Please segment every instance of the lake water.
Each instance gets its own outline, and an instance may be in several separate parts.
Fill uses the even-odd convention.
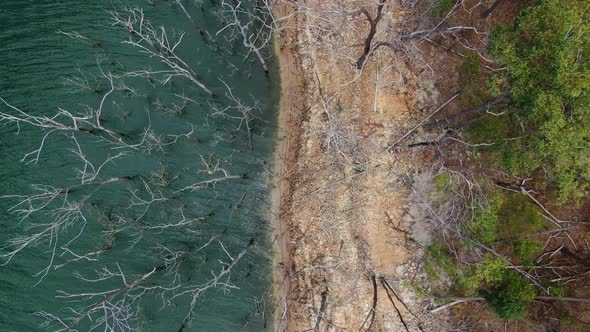
[[[0,102],[0,112],[5,115],[0,128],[0,193],[1,253],[6,264],[0,267],[0,331],[56,331],[67,327],[78,330],[151,331],[212,331],[261,330],[272,327],[271,262],[268,215],[269,179],[277,114],[278,82],[272,58],[268,59],[271,74],[267,75],[254,55],[247,52],[239,38],[232,38],[230,28],[216,35],[223,25],[214,13],[220,1],[164,1],[115,1],[3,0],[0,7],[0,97],[15,108]],[[214,93],[213,97],[182,75],[165,76],[171,71],[161,58],[181,66],[185,65]],[[113,9],[124,20],[143,12],[133,27],[140,33],[132,33],[112,21]],[[165,37],[172,48],[181,37],[183,41],[171,52],[156,45]],[[149,35],[148,22],[155,29],[151,47],[140,35]],[[147,46],[151,56],[125,40]],[[6,116],[21,116],[21,123],[7,120]],[[245,1],[243,7],[252,8],[253,2]],[[68,114],[79,117],[76,124]],[[70,130],[76,125],[85,130]]]

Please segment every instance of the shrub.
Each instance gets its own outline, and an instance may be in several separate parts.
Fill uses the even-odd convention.
[[[497,239],[497,228],[499,224],[499,218],[498,214],[500,209],[502,206],[503,199],[501,195],[496,193],[489,196],[489,207],[486,209],[481,209],[477,211],[473,221],[468,224],[470,235],[479,241],[487,244],[495,242]]]
[[[500,156],[500,167],[512,175],[526,175],[533,171],[539,167],[539,163],[536,155],[526,141],[521,140],[517,140],[504,143],[499,150]]]
[[[528,196],[518,193],[508,195],[504,200],[503,204],[499,212],[500,222],[499,232],[502,237],[515,237],[543,230],[545,224],[544,220],[537,207],[529,202]]]
[[[522,276],[515,271],[505,272],[503,282],[489,291],[482,294],[486,299],[496,313],[503,319],[507,320],[520,318],[525,314],[528,304],[533,301],[536,295],[534,288]]]
[[[452,190],[453,186],[452,182],[453,178],[451,176],[448,172],[444,172],[434,177],[433,182],[437,192],[444,194],[449,192]]]
[[[474,122],[467,128],[463,131],[466,141],[473,143],[483,143],[498,142],[500,140],[509,136],[511,132],[511,120],[508,114],[500,116],[490,116],[484,117]],[[497,145],[480,147],[481,150],[497,151],[501,144],[495,144]]]
[[[542,250],[543,244],[536,240],[515,238],[512,242],[514,254],[518,257],[523,264],[524,265],[529,267],[533,265],[532,259]]]
[[[484,259],[477,263],[475,267],[472,267],[466,270],[464,275],[458,279],[457,284],[464,289],[465,295],[472,295],[476,294],[477,290],[493,286],[501,282],[504,278],[505,272],[508,267],[506,262],[494,256],[488,255]]]
[[[486,80],[486,85],[488,93],[493,97],[499,97],[504,91],[506,89],[507,81],[505,77],[495,74]]]
[[[427,255],[426,266],[430,266],[432,268],[435,266],[439,268],[450,276],[453,276],[456,272],[454,259],[451,256],[448,249],[446,245],[442,243],[434,243],[428,246],[426,251]]]

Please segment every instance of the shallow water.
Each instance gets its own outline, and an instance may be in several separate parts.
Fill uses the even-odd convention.
[[[261,330],[269,325],[271,272],[268,215],[268,181],[276,121],[278,86],[273,69],[268,79],[259,63],[235,40],[223,33],[215,37],[221,25],[212,12],[216,1],[182,1],[196,25],[192,23],[174,1],[155,0],[133,3],[142,7],[146,18],[155,26],[165,25],[169,38],[178,38],[182,30],[186,33],[176,51],[215,93],[214,99],[183,77],[176,77],[163,86],[156,78],[123,77],[124,73],[147,68],[163,70],[161,62],[122,42],[134,37],[120,27],[111,25],[109,10],[117,9],[122,14],[128,2],[85,1],[74,4],[70,1],[4,0],[0,6],[0,97],[21,110],[39,116],[54,116],[60,108],[72,113],[83,113],[88,107],[96,109],[111,86],[101,72],[115,76],[115,91],[106,97],[101,116],[102,126],[124,135],[116,137],[132,146],[141,143],[145,128],[150,128],[148,142],[160,141],[163,146],[148,149],[146,144],[133,148],[113,144],[113,138],[105,134],[57,130],[48,136],[35,164],[34,154],[21,161],[28,152],[36,150],[48,130],[29,125],[5,122],[0,129],[0,195],[32,195],[34,183],[64,189],[80,183],[79,172],[85,165],[75,154],[77,140],[86,159],[97,168],[106,158],[125,152],[124,156],[106,164],[94,182],[115,177],[127,179],[102,185],[88,184],[61,194],[45,208],[32,214],[21,222],[13,207],[20,198],[8,197],[0,200],[1,225],[0,242],[6,244],[10,239],[39,233],[60,215],[57,210],[67,204],[81,203],[81,216],[66,227],[55,228],[51,236],[31,243],[0,268],[0,331],[52,331],[64,326],[55,320],[46,325],[38,313],[45,312],[45,317],[58,317],[68,324],[75,315],[68,307],[83,313],[104,302],[126,308],[131,319],[113,330],[170,331],[214,331]],[[234,112],[227,116],[212,116],[212,109],[235,104],[226,96],[226,83],[245,105],[260,104],[253,112],[250,144],[245,124]],[[228,265],[244,248],[250,248],[216,286],[205,291],[190,310],[191,294],[181,293],[201,285],[206,285]],[[100,312],[92,311],[92,323],[85,316],[75,328],[85,332],[97,323],[103,331]],[[76,302],[58,297],[60,290],[69,294],[111,292]],[[190,185],[225,175],[221,167],[233,178],[191,190],[179,191]],[[129,293],[112,291],[117,290],[155,269],[154,273]],[[116,274],[123,272],[126,280],[117,275],[94,283],[104,268]],[[83,34],[84,40],[70,38],[58,31]],[[0,103],[0,112],[14,114],[15,110]],[[7,255],[16,245],[6,245],[0,253]],[[75,259],[80,256],[96,252],[86,259]],[[90,89],[75,85],[81,81]],[[141,204],[152,199],[152,205]]]

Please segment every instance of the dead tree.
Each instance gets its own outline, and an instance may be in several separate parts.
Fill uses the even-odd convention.
[[[37,148],[25,154],[20,162],[37,164],[48,139],[52,134],[60,133],[82,134],[96,136],[98,140],[105,143],[115,150],[137,150],[149,154],[154,150],[161,150],[165,146],[173,144],[183,137],[190,137],[193,132],[192,124],[189,132],[176,135],[172,134],[165,137],[156,133],[151,127],[150,111],[146,107],[146,115],[148,119],[148,126],[144,129],[139,142],[134,143],[132,138],[124,133],[113,130],[102,124],[108,98],[118,89],[115,83],[116,77],[109,72],[105,72],[101,65],[101,58],[97,58],[97,64],[102,78],[108,82],[110,88],[101,98],[99,104],[95,107],[86,107],[81,111],[75,113],[59,107],[57,112],[50,116],[36,115],[32,112],[22,110],[0,97],[0,102],[5,106],[6,110],[0,109],[0,123],[16,125],[18,135],[21,125],[33,126],[41,129],[45,132]],[[81,72],[82,78],[74,83],[86,87],[90,86],[85,77]],[[71,137],[76,140],[75,136]]]
[[[429,311],[429,313],[436,313],[442,311],[458,304],[476,301],[485,301],[485,298],[481,297],[461,297],[454,299],[450,302],[444,305],[435,308]],[[558,301],[573,302],[590,303],[590,298],[577,298],[573,297],[551,296],[536,296],[535,299],[541,301]]]
[[[234,175],[221,166],[224,163],[230,163],[227,160],[217,159],[212,156],[205,158],[202,156],[200,156],[203,168],[198,171],[198,174],[204,174],[209,175],[209,177],[182,188],[175,192],[178,193],[186,191],[190,191],[192,192],[200,189],[214,187],[220,182],[222,182],[234,179],[239,179],[244,176],[238,175]]]
[[[253,150],[252,128],[252,122],[255,118],[255,113],[260,112],[261,106],[259,102],[251,95],[252,102],[248,104],[244,102],[234,94],[232,90],[226,82],[220,79],[222,83],[226,88],[225,95],[230,104],[226,106],[222,107],[218,103],[210,104],[212,110],[210,114],[211,118],[220,117],[239,121],[236,127],[236,131],[240,131],[242,128],[246,129],[250,149]]]
[[[520,274],[544,293],[549,294],[548,288],[544,285],[538,277],[530,273],[523,268],[514,264],[509,258],[491,246],[475,239],[468,235],[467,231],[463,230],[464,226],[455,221],[463,221],[467,220],[468,213],[463,212],[463,216],[454,214],[446,215],[439,213],[433,203],[423,194],[418,191],[414,185],[409,184],[412,191],[431,214],[433,219],[437,222],[444,232],[448,232],[464,243],[469,243],[480,250],[497,258],[506,264],[512,269]],[[469,195],[475,195],[480,196],[480,194],[475,193],[473,189],[469,188]],[[473,206],[472,210],[485,208],[485,206]],[[465,201],[473,201],[473,199],[465,199]],[[453,173],[460,176],[460,173]],[[465,210],[465,206],[460,208]]]
[[[200,35],[203,36],[205,35],[206,31],[207,30],[203,29],[201,25],[197,23],[189,13],[182,3],[182,1],[180,0],[175,0],[175,3],[180,7],[183,12],[187,17],[193,26],[198,30]]]
[[[439,37],[450,38],[459,43],[464,47],[470,50],[477,51],[477,49],[468,42],[466,37],[461,36],[467,33],[472,33],[477,36],[486,35],[478,31],[475,27],[463,26],[452,26],[454,27],[438,28],[420,30],[405,34],[400,35],[390,40],[376,42],[371,48],[367,55],[360,59],[359,59],[360,67],[357,63],[357,67],[362,68],[366,62],[372,55],[377,50],[383,47],[389,48],[391,51],[398,52],[407,53],[408,51],[407,43],[425,41],[432,42],[432,38]],[[490,61],[478,52],[477,53],[486,60]]]
[[[211,271],[212,278],[203,284],[193,285],[187,285],[170,297],[169,302],[179,297],[187,296],[191,299],[189,309],[184,319],[183,324],[189,324],[198,300],[210,289],[218,288],[226,292],[239,287],[234,285],[231,279],[231,274],[236,264],[255,246],[255,240],[252,238],[242,251],[235,255],[231,255],[226,249],[222,242],[218,241],[220,247],[227,257],[225,261],[219,260],[222,267],[218,272]]]
[[[2,248],[3,252],[0,256],[4,261],[4,265],[9,263],[15,256],[27,248],[44,244],[48,245],[49,259],[48,265],[36,274],[39,284],[54,266],[54,259],[65,254],[81,257],[70,248],[73,243],[82,236],[87,222],[87,212],[88,204],[92,197],[104,187],[110,184],[122,181],[129,181],[134,178],[130,176],[109,177],[103,179],[99,176],[104,166],[124,156],[124,152],[109,157],[100,164],[93,163],[87,159],[76,139],[72,136],[76,146],[72,151],[82,161],[83,166],[77,170],[79,183],[63,187],[39,184],[31,185],[33,193],[22,195],[4,195],[0,197],[17,201],[8,211],[17,216],[20,224],[26,222],[34,215],[50,215],[49,221],[41,223],[31,223],[26,228],[29,234],[20,236],[12,239]]]
[[[456,2],[451,11],[441,20],[437,24],[429,23],[430,27],[425,28],[415,27],[415,31],[388,33],[391,37],[380,40],[374,41],[379,21],[383,18],[383,11],[385,6],[386,0],[379,0],[375,16],[371,15],[365,6],[357,10],[348,12],[354,16],[364,15],[369,23],[370,27],[369,32],[363,43],[364,49],[361,56],[356,62],[356,67],[361,70],[372,55],[378,50],[384,46],[394,52],[403,54],[412,57],[416,50],[420,53],[419,44],[423,42],[427,42],[441,46],[434,40],[439,38],[449,39],[465,48],[475,52],[486,61],[494,62],[484,56],[483,48],[485,45],[485,38],[488,34],[478,31],[475,27],[469,26],[447,26],[445,22],[455,11],[458,7],[465,7],[463,1]],[[475,44],[471,41],[471,37],[475,37]]]
[[[224,26],[214,35],[218,36],[226,30],[229,34],[228,40],[232,41],[237,39],[241,40],[242,44],[248,51],[247,56],[252,52],[263,67],[265,73],[268,73],[268,68],[265,57],[262,53],[264,49],[268,48],[272,40],[272,27],[265,23],[270,15],[270,9],[266,5],[257,8],[256,10],[248,8],[241,0],[222,0],[215,14]]]
[[[149,268],[148,272],[132,278],[115,262],[115,269],[105,267],[95,272],[96,276],[83,276],[78,273],[73,274],[79,281],[95,288],[105,284],[106,290],[74,293],[59,289],[57,298],[66,300],[70,304],[64,314],[57,315],[49,312],[38,312],[34,314],[43,319],[45,327],[54,326],[56,331],[73,331],[82,328],[91,330],[98,329],[109,331],[135,331],[134,326],[140,311],[140,301],[147,296],[159,298],[164,309],[181,298],[190,299],[190,304],[186,309],[183,325],[190,324],[198,301],[207,291],[218,288],[226,292],[237,287],[233,282],[231,274],[237,264],[255,245],[254,239],[250,240],[243,250],[236,254],[231,254],[219,239],[220,235],[213,235],[205,242],[190,248],[173,250],[161,244],[156,244],[160,264]],[[182,277],[179,270],[187,255],[193,255],[215,244],[225,253],[227,259],[220,259],[211,270],[211,278],[207,281],[198,284]],[[189,230],[188,226],[202,220],[207,217],[187,218],[181,210],[182,220],[165,224],[143,226],[144,231],[161,231],[165,229],[174,228],[185,231]],[[85,260],[94,261],[94,256],[101,253],[91,253],[84,255],[73,254],[75,258],[69,261]],[[158,274],[158,283],[148,282]],[[115,287],[109,286],[118,280],[121,286]]]
[[[201,81],[197,73],[189,66],[185,60],[176,53],[176,49],[180,45],[185,34],[181,33],[177,40],[173,41],[169,38],[166,30],[164,26],[154,27],[149,20],[145,17],[142,9],[138,7],[125,7],[123,10],[125,17],[116,10],[110,11],[112,24],[123,27],[132,36],[124,43],[138,48],[140,52],[160,60],[169,69],[163,70],[153,70],[147,69],[130,72],[123,75],[125,77],[142,77],[147,78],[154,77],[159,77],[158,82],[163,85],[169,83],[172,78],[179,77],[185,78],[192,82],[205,92],[210,96],[214,96],[213,92]]]
[[[102,90],[100,83],[97,77],[91,74],[87,74],[81,71],[80,66],[76,67],[77,74],[67,78],[64,81],[64,85],[68,87],[68,91],[73,92],[84,91],[88,91],[99,94]]]
[[[438,120],[431,123],[423,126],[424,130],[429,131],[440,127],[461,125],[461,123],[457,124],[457,122],[466,118],[473,114],[479,113],[484,111],[489,112],[495,108],[504,106],[512,99],[506,95],[502,95],[494,100],[474,108],[466,110],[461,111],[455,115]],[[493,114],[497,115],[496,113]]]
[[[377,33],[377,26],[382,17],[383,8],[387,0],[380,0],[377,9],[377,13],[374,19],[366,8],[362,7],[351,15],[354,17],[363,13],[370,25],[370,29],[364,43],[364,49],[362,55],[356,63],[357,69],[361,69],[372,52],[372,43],[376,33]]]
[[[131,237],[130,249],[143,238],[170,230],[200,238],[206,231],[199,225],[214,214],[191,211],[184,202],[171,209],[170,218],[153,218],[153,213],[158,204],[175,200],[184,193],[215,187],[218,183],[245,178],[229,170],[230,160],[212,156],[200,156],[202,166],[196,173],[197,181],[177,185],[180,176],[168,176],[164,168],[149,177],[120,175],[111,167],[118,161],[136,152],[150,155],[194,134],[193,126],[177,133],[159,133],[152,126],[150,111],[146,106],[147,125],[138,136],[131,138],[108,127],[105,117],[112,96],[123,90],[132,94],[138,93],[121,80],[134,77],[157,78],[159,84],[166,84],[178,77],[187,79],[211,97],[212,92],[177,53],[185,34],[172,41],[164,27],[155,27],[145,18],[141,8],[130,7],[110,12],[113,25],[122,26],[130,35],[126,43],[167,66],[162,70],[145,69],[114,75],[101,67],[101,58],[97,59],[100,75],[94,76],[80,72],[68,81],[72,87],[102,94],[96,107],[88,107],[78,115],[60,108],[56,114],[47,116],[28,113],[0,98],[0,122],[4,124],[26,125],[45,130],[39,148],[25,155],[23,161],[36,163],[50,134],[64,132],[72,139],[73,147],[69,150],[81,163],[75,170],[75,182],[64,184],[35,184],[29,193],[4,195],[0,198],[15,201],[9,211],[23,227],[23,234],[10,240],[0,251],[2,263],[7,264],[18,254],[31,247],[45,247],[49,264],[35,275],[40,283],[50,271],[77,264],[95,264],[100,261],[100,256],[112,248],[115,236],[122,233]],[[212,236],[202,244],[196,241],[182,249],[167,247],[161,243],[150,243],[158,252],[158,262],[135,276],[117,263],[95,271],[95,275],[74,273],[78,282],[88,285],[88,291],[59,290],[57,297],[69,303],[61,313],[37,312],[37,316],[45,319],[45,326],[61,331],[91,330],[120,331],[134,331],[142,297],[155,296],[161,298],[163,306],[170,306],[177,299],[190,299],[184,324],[189,324],[199,299],[209,290],[216,288],[226,291],[237,288],[231,275],[239,261],[256,245],[253,238],[241,251],[231,252],[220,239],[222,233]],[[240,3],[232,9],[236,20],[224,29],[238,28],[245,46],[258,57],[267,72],[263,51],[271,38],[263,30],[273,25],[264,19],[271,2],[265,2],[248,14]],[[211,116],[236,120],[236,130],[247,130],[249,145],[253,149],[252,122],[262,105],[253,98],[250,104],[237,97],[226,83],[222,81],[227,90],[225,95],[230,105],[212,104]],[[212,278],[198,283],[181,277],[179,269],[186,256],[214,246],[226,256],[210,264]],[[128,205],[112,211],[100,210],[95,204],[103,198],[98,194],[116,185],[128,187]],[[86,228],[92,221],[96,218],[103,230],[105,244],[82,253],[74,246],[87,235]],[[97,161],[84,151],[81,134],[97,137],[101,147],[106,147],[109,155]],[[155,106],[166,112],[180,113],[188,103],[195,101],[183,96],[181,104],[168,108],[160,103]],[[86,37],[76,33],[62,33],[67,36],[88,43]],[[107,85],[94,84],[99,80]]]
[[[64,318],[46,311],[34,313],[44,320],[43,327],[55,326],[56,331],[76,331],[80,328],[84,327],[89,330],[99,329],[112,332],[137,331],[134,327],[140,310],[139,305],[142,299],[147,296],[158,297],[162,302],[162,308],[171,306],[174,300],[187,297],[190,301],[182,326],[190,325],[198,300],[208,291],[214,289],[220,289],[225,292],[239,288],[233,283],[231,274],[238,262],[254,247],[255,243],[253,239],[249,241],[245,248],[235,255],[229,253],[221,241],[216,242],[228,258],[218,261],[219,271],[212,270],[210,279],[203,283],[193,284],[188,280],[183,280],[178,271],[186,255],[193,254],[211,246],[218,237],[214,235],[205,243],[193,250],[175,251],[160,245],[161,264],[151,268],[148,272],[130,279],[117,262],[115,270],[105,267],[95,272],[97,277],[86,277],[76,272],[75,277],[79,280],[89,285],[111,284],[117,280],[122,285],[118,287],[110,287],[103,291],[72,293],[60,290],[57,297],[71,303]],[[164,280],[155,284],[147,283],[157,275]]]
[[[97,47],[101,46],[101,42],[93,40],[75,31],[66,32],[59,29],[56,33],[61,34],[73,39],[95,47]]]
[[[40,128],[46,131],[37,149],[33,151],[26,153],[20,162],[32,163],[36,164],[45,145],[47,138],[52,134],[58,132],[73,132],[90,134],[103,133],[107,136],[105,139],[115,144],[126,145],[123,139],[123,135],[101,125],[100,118],[104,102],[106,94],[98,109],[89,109],[87,113],[75,114],[61,108],[52,116],[38,116],[24,111],[9,103],[1,97],[0,100],[10,111],[0,111],[0,123],[11,123],[17,125],[17,135],[20,131],[20,125],[28,125]]]
[[[59,290],[57,298],[66,299],[70,301],[91,303],[80,308],[69,307],[69,311],[74,315],[65,319],[47,312],[38,312],[34,314],[45,320],[43,326],[57,325],[57,331],[76,331],[84,321],[88,321],[90,331],[100,328],[106,331],[134,331],[133,325],[137,311],[136,307],[138,302],[148,289],[142,286],[143,282],[149,279],[161,270],[157,266],[148,272],[129,281],[117,262],[117,270],[112,271],[105,266],[101,271],[97,271],[98,278],[87,278],[77,273],[77,278],[85,282],[93,284],[108,281],[112,279],[119,279],[123,286],[99,292],[78,293],[74,294]],[[91,302],[95,299],[99,301]]]
[[[361,138],[357,131],[352,126],[345,123],[334,109],[332,98],[324,97],[322,101],[323,111],[326,120],[321,125],[318,131],[322,141],[322,147],[326,150],[331,161],[337,164],[353,167],[359,169],[363,169],[368,158],[362,148]]]

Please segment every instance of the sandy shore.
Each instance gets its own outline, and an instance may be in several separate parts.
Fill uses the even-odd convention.
[[[280,66],[281,94],[277,141],[273,166],[272,216],[274,256],[273,260],[275,300],[274,329],[278,331],[347,330],[421,331],[424,325],[417,316],[422,310],[420,301],[408,286],[416,274],[416,268],[412,263],[419,247],[407,239],[414,229],[414,219],[406,208],[408,192],[401,179],[411,176],[423,156],[410,150],[384,154],[382,149],[413,124],[412,112],[428,104],[436,104],[436,96],[424,82],[416,68],[401,64],[394,71],[382,72],[377,61],[371,61],[362,72],[338,52],[343,40],[354,40],[365,32],[367,26],[363,20],[354,21],[335,39],[318,43],[313,31],[317,25],[308,23],[309,17],[293,17],[276,41],[275,47]],[[344,150],[334,152],[334,146],[326,143],[336,131]],[[287,16],[289,7],[282,5],[275,8],[277,17]],[[354,58],[358,50],[348,47],[345,51]],[[390,83],[386,85],[374,84],[381,81]]]
[[[296,57],[297,49],[295,34],[297,29],[290,29],[285,31],[282,36],[275,38],[275,54],[279,60],[281,88],[279,112],[277,130],[277,139],[273,159],[271,202],[271,221],[273,232],[273,274],[275,298],[274,330],[279,331],[284,331],[288,329],[287,313],[289,304],[288,300],[291,286],[288,269],[291,263],[289,257],[289,243],[288,228],[284,218],[288,211],[291,189],[291,183],[289,177],[289,170],[295,165],[300,144],[301,120],[304,107],[301,97],[302,78],[299,64]],[[283,15],[288,8],[282,5],[275,9],[278,15]]]

